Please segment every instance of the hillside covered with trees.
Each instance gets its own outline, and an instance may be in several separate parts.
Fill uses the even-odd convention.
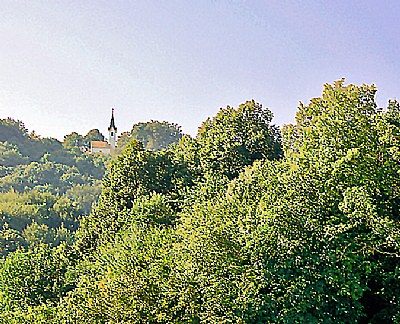
[[[93,204],[97,199],[101,190],[100,184],[105,172],[105,163],[108,159],[106,155],[84,153],[77,147],[71,145],[69,140],[72,136],[66,136],[66,140],[62,143],[55,139],[49,138],[41,138],[33,133],[29,134],[22,122],[10,118],[0,120],[0,236],[0,254],[4,256],[20,248],[26,249],[44,243],[54,247],[61,243],[72,244],[74,233],[79,225],[79,218],[84,215],[89,215]],[[94,133],[99,131],[93,130],[88,133],[87,137]]]
[[[50,138],[42,138],[33,132],[29,134],[22,122],[9,118],[0,120],[0,238],[0,255],[5,255],[19,248],[30,248],[44,242],[52,247],[63,243],[72,244],[75,232],[82,216],[88,216],[101,191],[101,182],[106,170],[105,164],[113,157],[102,154],[90,154],[91,141],[105,141],[105,137],[96,129],[91,130],[84,136],[74,132],[65,136],[63,142]],[[182,135],[177,125],[152,121],[133,125],[132,131],[124,133],[120,140],[118,152],[123,152],[125,146],[132,138],[137,138],[152,150],[160,150],[173,143],[178,142]]]
[[[179,142],[160,151],[149,148],[135,138],[129,138],[123,151],[108,162],[98,202],[93,210],[76,219],[70,208],[82,208],[85,189],[94,185],[103,175],[104,156],[87,156],[72,150],[66,150],[55,141],[28,135],[22,124],[9,120],[2,120],[0,132],[10,125],[16,135],[2,144],[1,191],[2,234],[4,244],[11,244],[10,237],[15,236],[15,248],[5,247],[0,267],[0,323],[400,323],[400,233],[399,216],[400,194],[400,104],[390,100],[386,109],[378,109],[375,99],[376,87],[367,85],[345,85],[342,80],[324,86],[322,95],[299,107],[294,125],[285,125],[282,130],[272,124],[272,111],[251,100],[235,108],[227,106],[202,124],[196,137],[181,136]],[[58,233],[67,229],[75,232],[73,240],[61,239],[61,233],[52,237],[53,244],[44,244],[39,234],[44,224]],[[22,211],[18,207],[36,199],[42,201],[37,209]],[[29,141],[33,152],[23,151],[20,141]],[[54,178],[54,182],[39,182],[37,175]]]

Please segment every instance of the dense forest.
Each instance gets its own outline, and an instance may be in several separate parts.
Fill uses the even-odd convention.
[[[0,121],[0,253],[4,256],[21,248],[25,249],[43,243],[54,247],[63,243],[72,244],[73,234],[79,226],[79,218],[84,215],[89,215],[93,204],[101,192],[100,184],[105,172],[105,164],[108,156],[96,154],[84,154],[78,147],[74,147],[69,141],[73,136],[67,135],[63,143],[51,138],[41,138],[33,133],[29,134],[22,122],[7,118]],[[99,130],[92,130],[86,136],[87,141],[99,139]]]
[[[376,87],[368,85],[346,85],[343,80],[324,86],[322,96],[299,106],[295,124],[280,128],[272,124],[273,112],[254,101],[248,101],[235,108],[227,106],[200,126],[196,137],[184,136],[176,124],[154,122],[137,124],[123,136],[117,155],[90,154],[79,148],[102,137],[95,129],[84,136],[74,133],[66,136],[63,143],[29,134],[22,123],[11,119],[0,120],[0,224],[1,228],[0,291],[0,323],[400,323],[400,104],[392,99],[383,110],[375,102]],[[173,139],[155,139],[159,136],[168,135]]]
[[[5,256],[19,248],[28,248],[43,243],[52,246],[56,246],[62,243],[72,244],[81,217],[89,215],[101,192],[101,180],[105,173],[105,164],[113,157],[102,154],[90,154],[89,150],[91,141],[105,141],[105,137],[96,129],[91,130],[84,136],[74,132],[65,136],[62,143],[52,138],[41,138],[34,133],[29,134],[22,122],[7,118],[0,121],[0,254]],[[131,131],[122,134],[118,148],[117,153],[123,152],[125,146],[131,139],[136,138],[153,151],[159,151],[171,144],[178,142],[182,135],[180,128],[176,125],[165,122],[150,121],[152,122],[134,124]]]

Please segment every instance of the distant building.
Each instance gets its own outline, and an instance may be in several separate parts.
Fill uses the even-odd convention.
[[[100,152],[106,154],[110,154],[110,146],[107,142],[97,141],[92,141],[91,143],[90,152],[95,153]]]
[[[108,142],[104,141],[92,141],[90,146],[90,152],[94,153],[99,152],[106,154],[109,154],[115,150],[117,142],[117,127],[115,126],[114,113],[114,108],[112,108],[112,114],[111,118],[110,125],[108,128],[109,133]]]
[[[109,134],[109,143],[111,152],[115,150],[117,142],[117,127],[115,126],[114,115],[114,108],[112,108],[112,115],[110,125],[108,128]]]

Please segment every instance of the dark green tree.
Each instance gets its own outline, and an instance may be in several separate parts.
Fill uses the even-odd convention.
[[[67,135],[64,136],[63,147],[71,149],[69,148],[79,147],[83,145],[84,143],[84,139],[82,135],[80,135],[76,132],[72,132],[71,134]]]
[[[16,121],[10,118],[0,120],[0,142],[6,142],[9,144],[14,145],[17,151],[19,151],[22,156],[28,160],[28,162],[33,161],[37,161],[46,153],[52,152],[60,149],[60,144],[57,140],[49,138],[50,139],[42,139],[34,134],[33,131],[30,135],[21,121]]]
[[[128,132],[123,133],[119,138],[118,143],[118,148],[121,152],[126,144],[133,138],[140,141],[143,145],[146,150],[155,151],[159,151],[166,148],[172,144],[177,143],[181,139],[182,135],[181,127],[174,123],[154,121],[148,122],[141,122],[133,125],[132,130]]]
[[[21,121],[17,121],[11,118],[5,119],[0,119],[0,142],[8,142],[8,143],[16,146],[21,152],[23,156],[28,156],[29,150],[28,146],[29,138],[28,131],[25,126]]]
[[[72,282],[68,278],[68,269],[71,263],[66,256],[65,248],[61,246],[56,249],[50,249],[45,246],[41,245],[32,250],[26,252],[19,250],[10,255],[5,259],[0,259],[0,305],[2,310],[0,314],[0,323],[52,323],[51,308],[56,306],[59,301],[72,287]]]
[[[7,142],[0,142],[0,166],[13,167],[19,164],[23,164],[28,163],[29,159],[21,154],[16,146]]]
[[[105,138],[103,134],[97,129],[92,129],[84,136],[83,141],[84,145],[88,147],[90,147],[90,143],[93,141],[105,141]]]

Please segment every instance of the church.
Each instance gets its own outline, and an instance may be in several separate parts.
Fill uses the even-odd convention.
[[[106,154],[110,154],[111,153],[115,150],[117,142],[117,127],[115,126],[114,113],[114,108],[112,108],[112,113],[111,118],[110,125],[108,128],[109,137],[108,138],[108,142],[104,141],[92,141],[90,147],[90,152],[94,153],[99,152]]]

